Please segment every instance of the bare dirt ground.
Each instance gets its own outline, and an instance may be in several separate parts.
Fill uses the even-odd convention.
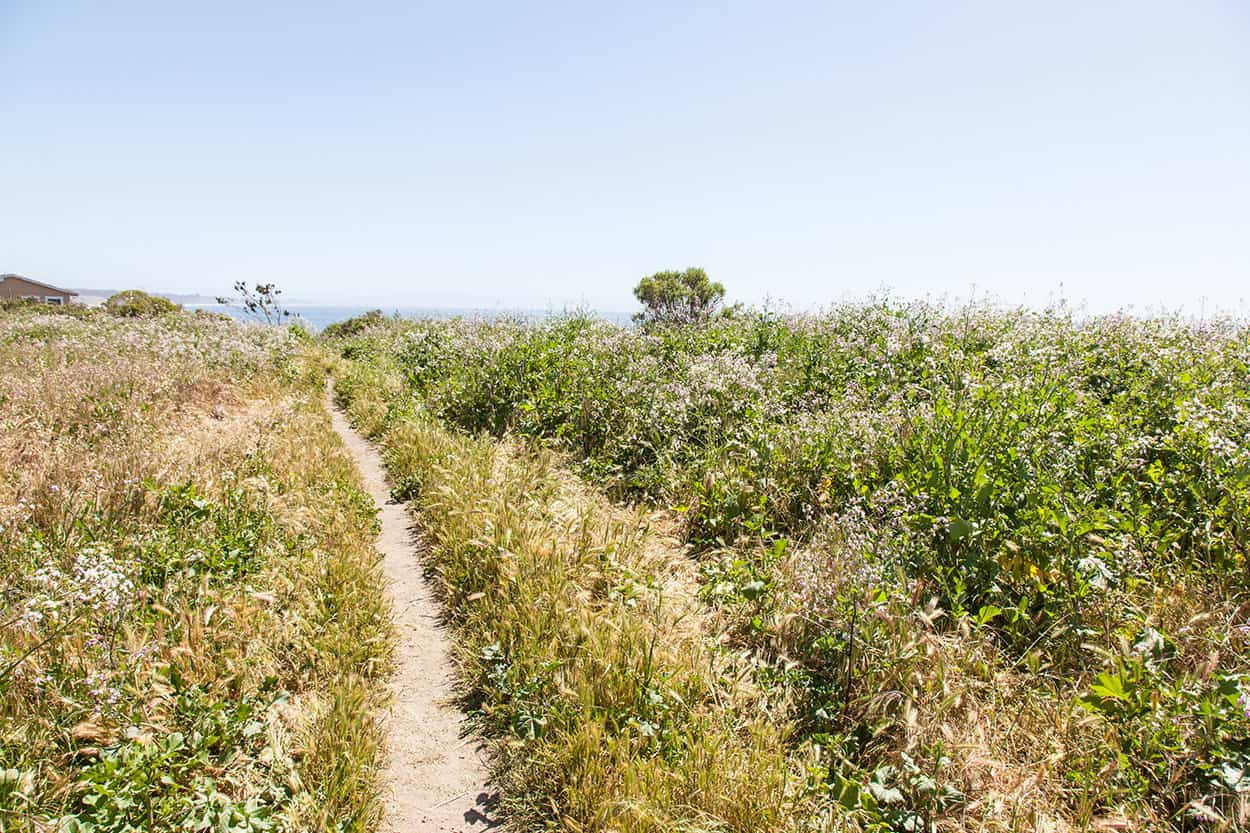
[[[438,603],[422,572],[417,542],[404,506],[391,500],[380,455],[347,421],[327,393],[327,404],[334,426],[357,465],[366,488],[378,506],[381,530],[377,543],[394,608],[394,618],[399,637],[395,655],[396,671],[391,683],[393,701],[387,718],[388,762],[385,774],[388,792],[381,833],[455,833],[486,830],[501,825],[496,815],[499,794],[490,786],[480,741],[465,732],[464,715],[455,707],[452,670],[448,650],[448,636],[441,624]]]

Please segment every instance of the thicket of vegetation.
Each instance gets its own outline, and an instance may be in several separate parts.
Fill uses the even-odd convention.
[[[94,314],[90,308],[77,304],[62,305],[58,304],[47,304],[34,299],[23,299],[5,298],[0,300],[0,313],[24,310],[51,315],[64,315],[79,318],[86,318]]]
[[[371,829],[377,817],[380,681],[389,668],[390,620],[375,567],[372,503],[360,488],[320,405],[324,370],[289,331],[245,326],[213,316],[168,312],[152,318],[120,318],[84,309],[70,316],[44,308],[12,307],[0,314],[0,831],[117,831],[150,830],[289,831]]]
[[[881,303],[800,318],[754,313],[638,332],[577,316],[545,323],[373,321],[341,341],[340,389],[358,422],[385,441],[398,491],[415,496],[438,544],[434,558],[454,599],[484,599],[489,615],[463,626],[467,690],[483,705],[483,725],[539,758],[595,758],[595,767],[549,769],[525,783],[569,829],[607,829],[654,809],[655,828],[726,829],[1239,829],[1250,823],[1250,630],[1246,554],[1250,533],[1250,332],[1242,323],[1076,318],[1063,312],[957,310]],[[604,716],[608,702],[569,686],[585,666],[608,669],[660,653],[672,628],[657,625],[650,641],[590,614],[625,594],[612,555],[620,536],[596,532],[602,566],[508,538],[533,527],[505,502],[456,515],[451,505],[476,493],[491,501],[490,474],[539,493],[559,476],[510,478],[481,436],[523,437],[554,450],[617,500],[641,500],[677,515],[700,571],[702,652],[619,696],[617,717]],[[776,730],[789,763],[765,770],[805,774],[763,787],[731,764],[712,788],[683,793],[663,788],[712,765],[692,744],[664,742],[672,714],[678,738],[705,716],[752,749],[759,714]],[[745,661],[754,695],[728,697],[680,682],[695,662]],[[624,780],[634,815],[595,815],[578,807]],[[736,814],[708,796],[728,794],[734,783],[773,815]],[[568,600],[518,584],[556,568],[562,567]],[[540,636],[516,634],[535,607],[553,613]],[[649,576],[625,559],[631,581],[646,589]],[[638,754],[653,762],[649,777],[636,776]],[[459,466],[471,466],[477,479],[454,483]],[[561,611],[573,611],[580,625],[560,628]]]
[[[149,294],[139,290],[125,290],[109,297],[104,304],[104,308],[111,314],[119,317],[140,318],[147,318],[170,314],[179,310],[180,306],[166,298]]]

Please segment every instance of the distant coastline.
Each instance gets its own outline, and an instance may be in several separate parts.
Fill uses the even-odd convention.
[[[575,311],[575,307],[538,309],[495,307],[472,307],[369,304],[355,305],[292,302],[284,304],[285,309],[312,329],[318,331],[330,324],[378,309],[388,316],[398,316],[402,318],[430,318],[441,319],[459,317],[494,319],[503,318],[545,319]],[[225,313],[239,320],[252,320],[239,306],[219,303],[217,298],[196,293],[153,292],[149,294],[168,299],[187,308]],[[76,302],[96,307],[121,290],[101,288],[80,288],[68,289],[78,295]],[[581,310],[613,322],[627,325],[631,319],[630,313],[590,310]]]
[[[294,317],[302,321],[314,330],[320,330],[330,324],[378,309],[388,316],[397,316],[403,318],[426,318],[441,319],[463,317],[492,319],[507,318],[544,319],[572,312],[573,308],[536,310],[528,309],[449,307],[392,306],[378,304],[366,305],[338,305],[290,304],[283,307]],[[250,320],[249,316],[239,307],[211,302],[184,302],[186,308],[225,313],[241,320]],[[587,310],[591,313],[612,322],[623,324],[630,322],[630,314],[626,313]]]

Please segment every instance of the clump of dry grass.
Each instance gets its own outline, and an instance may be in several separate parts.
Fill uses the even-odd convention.
[[[734,657],[720,650],[703,626],[695,582],[683,549],[672,545],[671,528],[643,512],[618,508],[570,476],[556,455],[523,445],[455,434],[418,415],[394,417],[379,428],[389,470],[398,488],[413,496],[428,554],[427,566],[438,576],[454,628],[464,701],[475,711],[480,729],[497,741],[496,777],[501,781],[510,823],[523,830],[551,826],[576,831],[801,830],[810,812],[806,764],[789,751],[787,720],[767,709]],[[381,408],[370,387],[347,387],[349,411],[366,424]]]
[[[102,316],[67,317],[14,308],[0,318],[0,659],[0,829],[164,829],[204,823],[225,830],[369,830],[377,816],[378,709],[390,648],[389,616],[375,564],[372,509],[319,404],[321,370],[283,330],[247,327],[209,317],[179,314],[156,320],[120,321]]]

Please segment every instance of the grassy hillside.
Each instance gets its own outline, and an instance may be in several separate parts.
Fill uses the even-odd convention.
[[[133,830],[297,831],[370,829],[376,817],[379,681],[387,669],[391,634],[372,549],[373,515],[320,405],[323,371],[294,334],[182,313],[127,321],[71,308],[74,316],[12,305],[0,313],[0,830],[126,831]]]
[[[1160,321],[883,304],[849,307],[811,318],[749,313],[701,327],[641,333],[578,317],[540,324],[376,321],[340,340],[339,390],[358,423],[385,443],[398,493],[414,497],[459,626],[465,694],[499,744],[517,819],[569,829],[845,829],[886,830],[1239,829],[1250,822],[1250,661],[1246,553],[1250,535],[1250,333],[1242,323]],[[655,511],[641,527],[671,530],[689,549],[656,556],[637,520],[612,525],[631,501]]]

